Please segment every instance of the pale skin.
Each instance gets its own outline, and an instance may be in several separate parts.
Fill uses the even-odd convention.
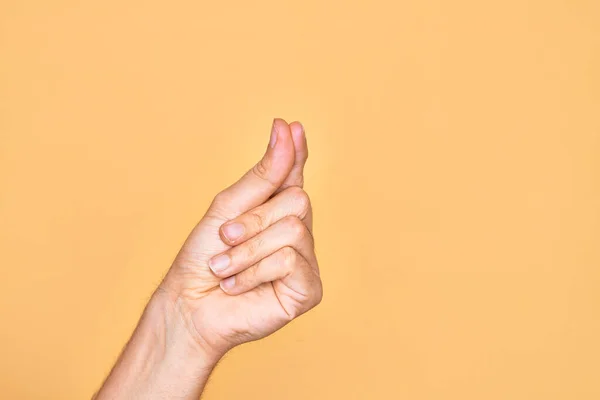
[[[309,153],[303,126],[297,122],[289,124],[280,119],[274,119],[269,144],[263,158],[238,181],[217,195],[205,215],[190,234],[162,282],[151,298],[131,338],[95,399],[198,399],[214,367],[227,351],[240,344],[266,337],[318,304],[322,297],[322,287],[312,233],[312,211],[309,198],[303,188],[303,170]]]

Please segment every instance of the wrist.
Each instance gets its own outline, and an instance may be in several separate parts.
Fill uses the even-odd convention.
[[[218,284],[210,286],[203,290],[190,290],[180,275],[178,270],[172,267],[152,297],[159,303],[166,303],[161,307],[166,309],[169,314],[177,315],[181,321],[181,325],[186,329],[182,329],[182,336],[188,336],[192,338],[194,348],[216,364],[227,352],[236,345],[219,329],[223,316],[218,313],[215,308],[204,300],[208,296],[218,288]]]
[[[206,370],[210,373],[226,352],[212,346],[196,328],[192,320],[192,316],[185,301],[180,297],[159,289],[153,295],[144,312],[142,319],[146,318],[148,327],[161,337],[161,341],[164,345],[163,352],[163,357],[176,359],[184,364],[191,370],[201,371]]]
[[[158,290],[151,298],[131,338],[96,398],[127,399],[146,399],[161,398],[166,395],[170,398],[193,399],[198,398],[210,374],[223,354],[203,345],[193,333],[190,319],[180,303],[171,299],[168,294]]]

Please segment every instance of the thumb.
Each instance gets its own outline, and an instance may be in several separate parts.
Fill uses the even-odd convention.
[[[290,173],[281,186],[277,191],[277,194],[289,187],[296,186],[302,188],[304,184],[304,169],[308,156],[308,149],[305,131],[301,123],[296,121],[289,124],[295,148],[295,160]]]
[[[283,119],[275,119],[273,122],[270,141],[266,152],[262,159],[241,178],[235,183],[217,195],[210,208],[213,213],[227,219],[232,219],[251,209],[256,207],[269,199],[283,183],[294,165],[295,155],[294,143],[289,125]]]

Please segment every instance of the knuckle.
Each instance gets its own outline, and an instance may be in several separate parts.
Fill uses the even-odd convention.
[[[262,213],[253,210],[248,213],[249,218],[252,220],[252,224],[259,230],[257,231],[264,231],[266,227],[266,223],[265,218]]]
[[[226,192],[227,191],[222,191],[218,193],[217,193],[214,198],[213,200],[213,204],[218,207],[221,206],[227,202],[227,198],[228,196]]]
[[[309,309],[314,307],[321,303],[323,296],[323,285],[321,280],[318,275],[312,271],[306,271],[305,281],[306,279],[307,291],[308,294],[307,299],[307,304]]]
[[[289,216],[285,218],[285,223],[287,228],[292,234],[295,239],[300,239],[305,236],[307,232],[307,228],[301,219],[295,216]]]
[[[294,186],[287,189],[288,195],[292,198],[294,202],[297,206],[302,212],[302,214],[306,213],[310,207],[310,198],[306,191],[300,187]]]
[[[248,268],[245,272],[245,273],[239,275],[244,275],[244,282],[248,284],[250,284],[254,282],[257,282],[259,277],[259,267],[260,269],[262,263],[260,261],[259,263],[255,265]]]
[[[263,180],[268,181],[268,173],[270,168],[269,161],[263,158],[251,169],[252,173],[260,179]]]
[[[261,238],[257,237],[253,239],[249,241],[248,241],[245,247],[245,251],[246,255],[245,256],[249,258],[253,258],[258,254],[260,250],[263,245],[263,241]]]
[[[297,262],[297,258],[298,256],[296,252],[293,248],[288,246],[289,247],[284,247],[281,252],[281,262],[282,266],[285,270],[285,271],[289,272],[293,269]]]
[[[317,289],[315,290],[312,307],[314,307],[318,305],[322,302],[323,296],[323,292],[322,285],[319,285]]]
[[[321,303],[323,298],[323,286],[321,281],[319,278],[317,286],[315,290],[315,306]]]

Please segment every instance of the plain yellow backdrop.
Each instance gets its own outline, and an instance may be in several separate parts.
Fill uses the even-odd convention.
[[[324,301],[318,308],[266,340],[235,349],[218,366],[207,389],[205,399],[600,399],[600,3],[595,0],[524,0],[292,1],[3,1],[0,7],[0,396],[6,399],[88,399],[101,383],[133,329],[147,299],[215,193],[235,180],[260,157],[267,143],[272,117],[303,121],[311,150],[306,181],[314,204],[317,245],[325,287]]]

